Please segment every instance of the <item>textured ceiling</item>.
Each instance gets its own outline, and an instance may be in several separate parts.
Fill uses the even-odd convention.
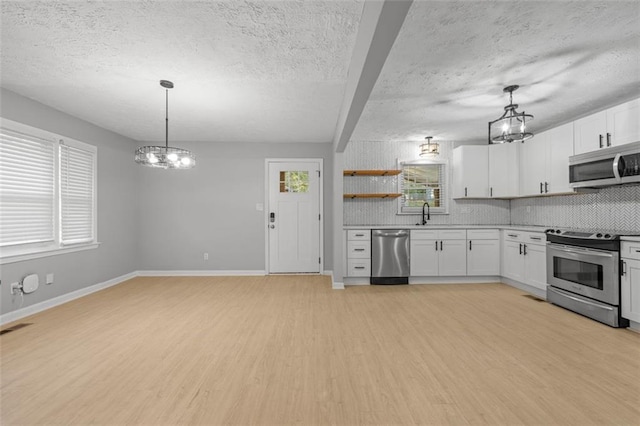
[[[140,141],[164,140],[164,91],[158,84],[159,79],[171,79],[176,85],[169,95],[171,141],[326,142],[333,140],[363,7],[363,0],[317,1],[97,1],[1,1],[1,86],[93,123]],[[521,109],[536,115],[530,129],[540,131],[595,110],[640,95],[640,1],[414,1],[351,139],[356,140],[421,140],[428,134],[440,139],[467,141],[486,139],[487,121],[497,118],[508,101],[501,88],[514,83],[522,86],[513,96]]]
[[[431,135],[436,139],[468,141],[487,140],[487,122],[499,118],[508,102],[508,95],[501,89],[515,83],[522,87],[514,93],[514,102],[523,110],[535,117],[530,127],[534,132],[548,129],[590,112],[640,95],[640,1],[592,1],[497,1],[414,1],[353,135],[351,140],[424,140],[424,136]]]

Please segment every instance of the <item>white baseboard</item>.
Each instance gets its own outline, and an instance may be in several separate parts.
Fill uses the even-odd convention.
[[[137,276],[151,277],[162,276],[262,276],[266,275],[266,271],[262,270],[191,270],[193,271],[185,270],[167,270],[163,271],[159,270],[152,270],[150,271],[137,271]]]
[[[137,272],[132,272],[113,279],[87,287],[41,302],[0,315],[0,326],[14,321],[43,311],[93,293],[124,282],[137,276]]]

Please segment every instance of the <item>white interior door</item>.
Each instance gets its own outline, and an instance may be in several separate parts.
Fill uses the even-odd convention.
[[[319,273],[321,265],[321,240],[320,236],[321,230],[321,180],[321,162],[316,160],[284,161],[268,161],[268,224],[268,253],[269,273]]]

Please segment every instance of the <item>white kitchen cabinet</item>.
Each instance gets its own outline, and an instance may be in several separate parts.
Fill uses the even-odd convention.
[[[626,144],[640,140],[640,99],[636,99],[631,101],[585,117],[584,117],[573,122],[575,137],[574,143],[575,147],[575,154],[593,151],[604,148]]]
[[[360,230],[347,230],[346,253],[347,260],[345,276],[350,277],[369,277],[371,274],[371,231],[368,229]]]
[[[569,123],[538,134],[533,138],[522,144],[520,156],[520,180],[521,184],[520,195],[525,196],[545,195],[574,192],[569,183],[569,168],[568,161],[570,156],[574,154],[573,143],[573,125]]]
[[[638,323],[640,323],[640,242],[634,242],[622,241],[621,246],[622,269],[621,274],[621,313],[622,317]]]
[[[410,264],[410,276],[462,276],[466,275],[466,230],[411,230],[410,251],[411,255]]]
[[[500,236],[498,230],[493,229],[491,230],[467,230],[467,276],[495,276],[500,275]]]
[[[520,149],[522,144],[518,143],[505,143],[501,144],[488,145],[488,162],[489,196],[495,198],[511,198],[519,196],[519,165]]]
[[[453,150],[453,158],[452,162],[453,174],[453,198],[486,198],[490,196],[489,187],[489,170],[488,166],[489,154],[488,145],[466,145],[458,147]]]
[[[537,233],[505,230],[503,233],[503,249],[502,276],[531,286],[542,290],[546,290],[546,236],[541,233]]]

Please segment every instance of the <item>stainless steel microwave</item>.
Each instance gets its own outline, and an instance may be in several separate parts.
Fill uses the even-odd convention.
[[[595,151],[572,156],[569,159],[569,170],[570,186],[573,188],[598,187],[640,182],[640,142],[633,143],[601,149]]]

